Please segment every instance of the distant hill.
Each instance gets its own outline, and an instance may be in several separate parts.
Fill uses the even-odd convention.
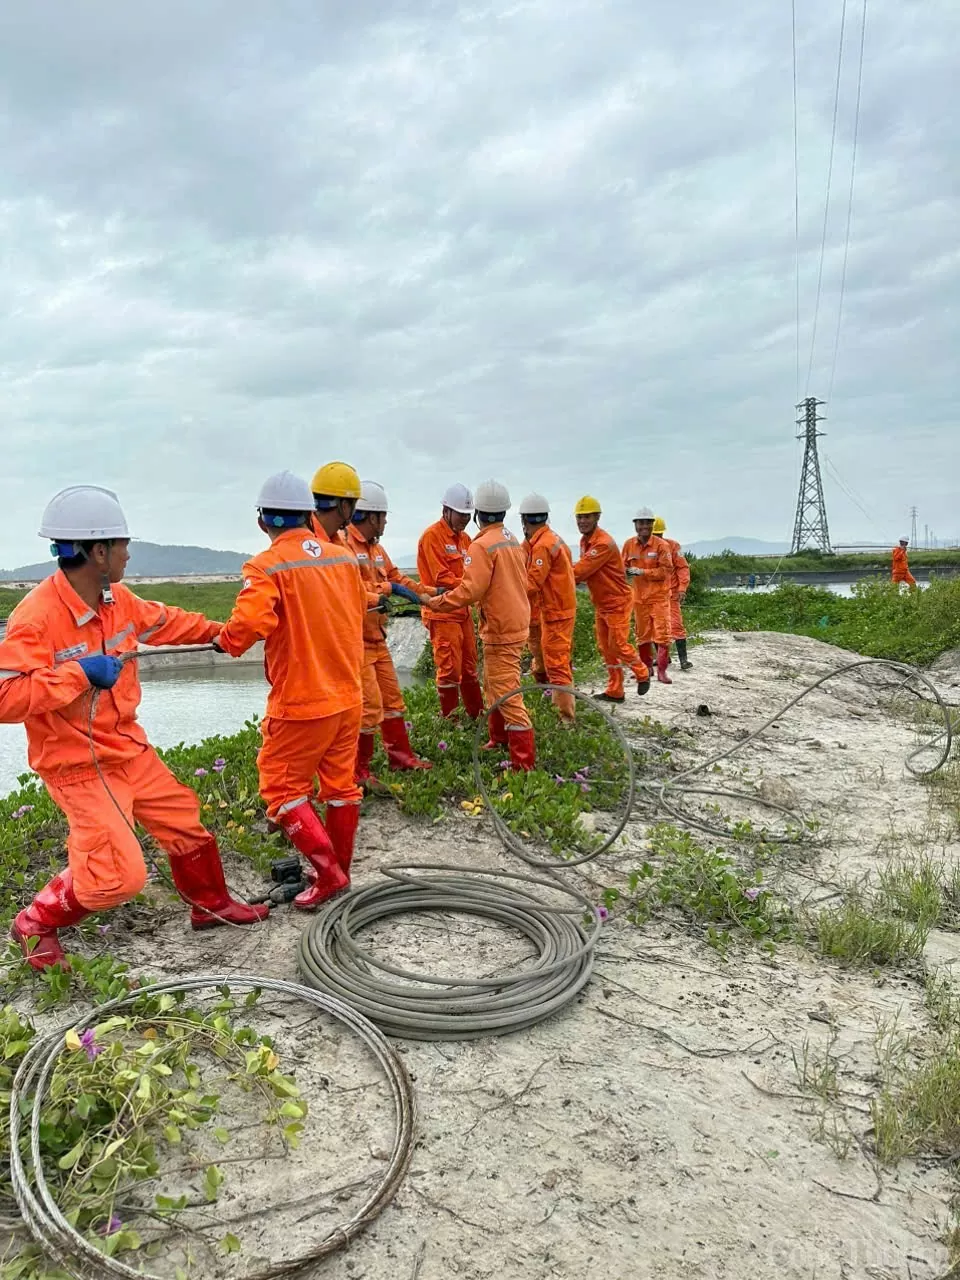
[[[243,564],[251,556],[242,553],[191,546],[166,546],[143,541],[133,541],[130,547],[131,557],[127,572],[128,576],[139,577],[171,578],[188,575],[239,575]],[[52,558],[43,562],[0,571],[0,581],[39,581],[50,575],[56,569],[56,563]]]
[[[737,537],[729,537],[721,539],[706,540],[684,545],[684,549],[700,557],[719,555],[728,550],[740,555],[778,555],[788,553],[790,549],[789,543],[769,542],[751,538]]]

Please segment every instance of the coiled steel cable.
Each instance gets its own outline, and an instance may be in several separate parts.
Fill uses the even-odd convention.
[[[584,895],[560,882],[502,871],[470,870],[443,864],[401,864],[382,868],[387,880],[335,899],[313,919],[300,936],[299,965],[303,980],[353,1005],[390,1036],[422,1040],[463,1040],[505,1034],[533,1026],[571,1002],[589,980],[601,921],[594,905]],[[358,943],[358,934],[372,925],[405,913],[468,914],[512,928],[530,940],[537,949],[536,959],[522,970],[488,977],[443,977],[407,970],[378,959]],[[572,906],[549,906],[526,886],[558,892],[573,900]]]
[[[270,1280],[291,1275],[328,1257],[360,1234],[393,1198],[408,1168],[413,1151],[415,1098],[411,1081],[399,1055],[374,1025],[349,1005],[326,993],[277,979],[235,974],[231,975],[198,975],[162,981],[101,1005],[76,1024],[59,1028],[35,1042],[23,1059],[12,1086],[10,1105],[11,1182],[19,1209],[28,1228],[45,1253],[72,1276],[118,1276],[130,1280],[160,1280],[155,1274],[110,1258],[73,1228],[59,1209],[44,1176],[40,1146],[40,1118],[58,1059],[64,1050],[67,1031],[91,1028],[108,1015],[134,1006],[145,997],[223,987],[257,989],[295,997],[331,1016],[362,1040],[384,1071],[393,1100],[396,1126],[393,1149],[380,1182],[352,1217],[332,1230],[307,1253],[291,1261],[268,1265],[247,1276],[247,1280]],[[24,1108],[30,1112],[30,1142],[25,1164],[20,1150]],[[153,1022],[162,1022],[164,1015],[151,1015]]]

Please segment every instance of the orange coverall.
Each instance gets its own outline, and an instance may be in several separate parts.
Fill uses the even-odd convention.
[[[681,544],[676,540],[664,537],[664,541],[670,549],[674,572],[671,585],[670,604],[670,630],[672,640],[685,639],[687,635],[683,622],[680,597],[686,594],[691,580],[689,565],[682,551]]]
[[[546,524],[536,528],[524,544],[527,566],[527,590],[531,605],[529,644],[533,658],[533,674],[538,683],[573,686],[572,652],[576,610],[576,587],[570,551],[561,537]],[[556,692],[553,696],[556,709],[563,720],[572,721],[575,716],[575,700],[573,694]]]
[[[525,557],[521,544],[499,523],[484,526],[463,558],[463,578],[459,586],[430,602],[429,611],[445,613],[455,612],[476,603],[480,604],[480,634],[484,648],[484,692],[487,708],[491,707],[500,697],[519,686],[521,658],[528,638],[530,618]],[[500,712],[505,729],[532,730],[532,724],[520,693],[501,705]],[[508,741],[495,716],[491,716],[491,741]]]
[[[653,534],[644,545],[638,536],[630,537],[623,546],[622,553],[627,575],[632,585],[637,646],[648,667],[653,659],[652,645],[664,646],[668,651],[671,640],[671,593],[674,574],[674,566],[670,548],[662,537]]]
[[[126,662],[114,688],[100,691],[91,728],[89,720],[93,693],[77,659],[103,652],[118,656],[136,651],[138,644],[158,645],[204,643],[214,639],[221,626],[199,614],[141,599],[120,583],[112,586],[114,602],[90,609],[60,570],[33,589],[13,610],[0,651],[0,723],[25,723],[29,761],[68,820],[67,852],[73,891],[80,905],[90,911],[102,910],[131,899],[143,889],[147,876],[142,850],[132,827],[139,821],[175,862],[214,840],[201,823],[198,796],[178,782],[153,750],[135,716],[142,696],[136,662]],[[92,760],[94,753],[116,805],[111,800]]]
[[[353,779],[362,703],[363,632],[368,601],[355,556],[340,539],[331,540],[315,529],[287,529],[243,568],[244,582],[231,615],[217,639],[226,653],[238,657],[260,639],[265,640],[265,670],[270,686],[258,760],[261,793],[270,817],[275,820],[311,798],[318,778],[320,799],[332,806],[358,805],[363,795]]]
[[[468,716],[476,720],[483,712],[483,703],[478,676],[478,659],[474,626],[469,608],[458,608],[441,618],[431,609],[424,609],[422,616],[429,633],[434,655],[437,688],[442,715],[449,716],[455,711],[461,698]],[[423,532],[418,545],[417,568],[420,581],[425,587],[454,589],[464,577],[464,558],[472,541],[466,532],[456,533],[442,518]]]
[[[916,581],[910,572],[908,562],[907,549],[899,545],[893,548],[892,557],[892,569],[891,580],[895,583],[906,583],[912,588],[917,586]]]
[[[591,534],[580,539],[580,558],[573,566],[576,583],[586,583],[595,607],[595,632],[599,649],[608,671],[608,679],[605,693],[608,698],[622,699],[624,695],[624,667],[630,669],[640,684],[648,681],[650,672],[629,640],[630,619],[633,607],[633,597],[627,582],[622,556],[612,537],[599,527]]]

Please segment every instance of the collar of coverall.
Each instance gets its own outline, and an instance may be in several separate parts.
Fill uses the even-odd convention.
[[[97,610],[90,607],[75,590],[62,569],[58,569],[53,576],[54,587],[63,602],[70,611],[77,626],[83,626],[92,620],[97,614]]]

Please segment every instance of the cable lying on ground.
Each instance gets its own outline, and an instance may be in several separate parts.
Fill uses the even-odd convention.
[[[24,1058],[12,1085],[10,1103],[10,1148],[11,1182],[18,1206],[28,1229],[46,1254],[73,1276],[118,1276],[133,1280],[161,1280],[154,1274],[107,1256],[69,1224],[50,1193],[41,1163],[40,1128],[42,1111],[49,1094],[56,1065],[65,1048],[65,1037],[70,1030],[83,1032],[117,1011],[136,1007],[138,1001],[158,995],[221,988],[261,990],[292,996],[333,1017],[364,1043],[383,1070],[389,1085],[395,1113],[395,1133],[392,1151],[378,1185],[348,1221],[327,1232],[321,1242],[295,1260],[269,1265],[247,1275],[246,1280],[272,1280],[293,1274],[328,1257],[360,1234],[393,1198],[409,1166],[413,1148],[415,1109],[413,1088],[401,1058],[376,1027],[349,1005],[327,994],[285,981],[250,975],[198,975],[163,981],[101,1005],[86,1015],[79,1023],[61,1027],[36,1041]],[[29,1115],[30,1145],[25,1158],[21,1153],[21,1137],[25,1116]],[[151,1014],[152,1023],[163,1023],[163,1015]]]
[[[388,880],[335,899],[312,920],[300,937],[299,964],[303,980],[352,1004],[390,1036],[424,1040],[462,1040],[504,1034],[530,1027],[567,1005],[589,981],[601,921],[591,900],[560,882],[500,871],[469,871],[441,864],[401,864],[382,869]],[[357,941],[362,930],[398,915],[423,912],[468,914],[509,927],[529,939],[537,949],[537,958],[524,969],[491,977],[440,977],[406,970],[377,959]],[[557,908],[540,900],[527,886],[564,894],[573,904]]]

